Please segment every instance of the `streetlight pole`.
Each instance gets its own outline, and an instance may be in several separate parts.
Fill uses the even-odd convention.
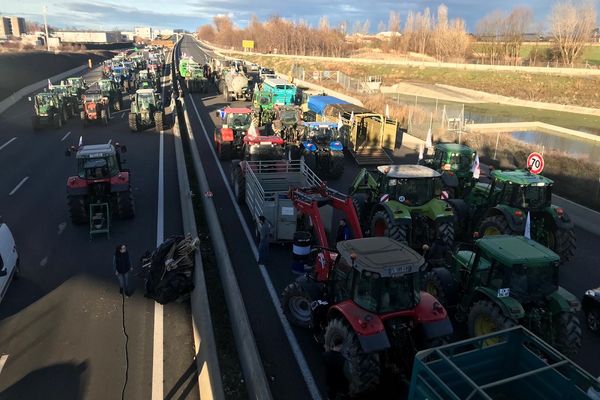
[[[44,21],[47,49],[48,53],[50,51],[49,38],[48,28],[47,21],[47,6],[44,5],[43,8]]]

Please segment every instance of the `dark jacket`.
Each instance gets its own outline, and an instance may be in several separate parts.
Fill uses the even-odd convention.
[[[348,381],[345,375],[344,370],[345,359],[341,353],[337,351],[326,351],[324,354],[324,361],[326,373],[327,394],[329,399],[335,399],[348,393]]]
[[[337,231],[336,238],[336,242],[339,242],[352,239],[352,236],[351,231],[348,225],[340,226],[342,225],[339,225]]]
[[[118,253],[113,257],[113,265],[115,269],[115,271],[121,274],[124,274],[128,272],[131,268],[131,263],[128,252],[123,253],[120,252]]]

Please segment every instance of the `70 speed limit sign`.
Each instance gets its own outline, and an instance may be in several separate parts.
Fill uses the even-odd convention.
[[[528,156],[527,161],[527,167],[530,171],[530,172],[534,174],[538,174],[541,173],[544,168],[544,161],[543,157],[540,153],[536,152],[533,152]]]

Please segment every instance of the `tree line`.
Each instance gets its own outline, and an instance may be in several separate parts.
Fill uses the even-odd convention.
[[[372,42],[371,46],[387,52],[412,52],[429,55],[441,61],[462,61],[477,58],[491,64],[518,64],[522,62],[522,46],[525,41],[541,42],[550,39],[550,46],[546,46],[540,51],[536,45],[529,56],[532,63],[543,60],[558,61],[566,65],[573,65],[581,56],[583,48],[591,41],[596,28],[596,6],[594,0],[557,0],[545,20],[535,22],[533,12],[527,6],[519,6],[509,12],[493,11],[478,21],[473,34],[467,32],[464,20],[458,18],[450,19],[448,7],[442,3],[433,13],[428,7],[420,12],[408,12],[403,22],[400,13],[390,10],[387,24],[381,20],[376,27],[379,32],[387,30],[389,39]],[[363,45],[357,42],[347,40],[347,36],[353,34],[366,35],[370,34],[371,20],[356,21],[351,25],[347,20],[332,28],[326,16],[322,17],[316,26],[312,26],[305,20],[293,21],[276,16],[262,22],[254,15],[246,28],[236,27],[228,16],[215,16],[212,24],[203,25],[196,30],[201,39],[223,46],[239,48],[243,40],[254,40],[256,52],[339,57],[346,57]]]

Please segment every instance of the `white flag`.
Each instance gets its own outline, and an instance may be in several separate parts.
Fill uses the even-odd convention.
[[[472,170],[473,178],[475,179],[479,179],[480,175],[480,163],[478,155],[476,155],[472,166]]]
[[[258,133],[255,127],[253,122],[252,122],[248,130],[248,136],[250,137],[254,137],[258,136]]]
[[[254,92],[258,92],[259,90],[258,83],[255,83],[254,90]]]
[[[432,140],[432,132],[431,127],[428,131],[426,139],[425,146],[429,149],[433,147]]]
[[[341,113],[338,113],[338,129],[342,128],[343,124],[343,120],[342,119]]]
[[[385,111],[385,118],[388,119],[390,118],[389,106],[390,105],[386,104]]]
[[[53,89],[53,86],[49,78],[48,81],[48,89],[51,90]]]
[[[418,159],[419,161],[423,160],[424,156],[424,147],[423,145],[419,145],[419,155]]]
[[[530,213],[528,210],[527,216],[525,228],[524,236],[529,239],[531,239],[531,226]]]
[[[349,122],[351,126],[352,125],[354,121],[354,114],[352,110],[350,118]]]
[[[78,145],[81,146],[82,146],[83,141],[83,137],[81,136],[80,136]]]

